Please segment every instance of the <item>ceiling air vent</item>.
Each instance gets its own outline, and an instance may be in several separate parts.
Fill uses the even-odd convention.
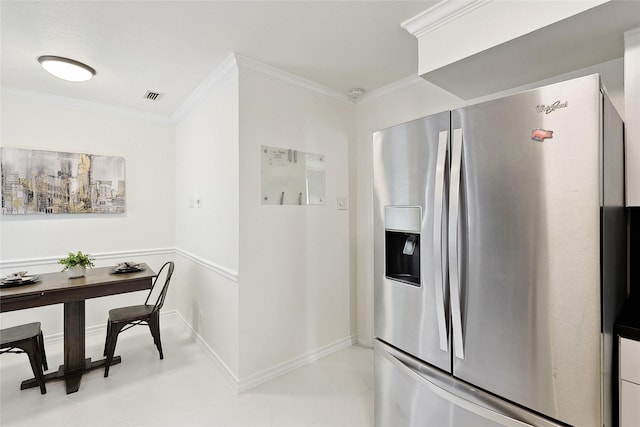
[[[159,101],[163,94],[156,92],[151,91],[147,91],[144,96],[144,98],[150,100],[155,101]]]

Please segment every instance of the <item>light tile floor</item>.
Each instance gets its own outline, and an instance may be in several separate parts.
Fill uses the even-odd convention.
[[[19,391],[20,381],[32,376],[26,355],[4,355],[0,357],[0,423],[1,427],[24,426],[246,426],[353,426],[364,427],[373,425],[373,350],[357,346],[343,349],[239,395],[232,391],[219,367],[204,354],[191,336],[190,331],[178,318],[161,319],[165,359],[160,361],[147,327],[136,327],[120,336],[116,353],[122,355],[123,363],[111,367],[109,378],[103,378],[103,370],[95,370],[83,376],[80,392],[66,395],[63,382],[47,382],[47,394],[41,395],[38,388]],[[46,343],[50,372],[62,363],[62,343]],[[87,336],[87,357],[101,358],[104,337],[96,334]]]

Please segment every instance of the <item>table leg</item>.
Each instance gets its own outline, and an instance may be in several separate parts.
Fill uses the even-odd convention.
[[[70,302],[64,304],[64,371],[67,395],[68,394],[78,391],[82,375],[85,368],[85,300]]]
[[[92,361],[91,358],[85,358],[85,300],[72,302],[64,303],[64,364],[59,367],[58,371],[50,373],[44,376],[45,382],[65,379],[67,395],[78,391],[83,373],[95,369],[103,368],[107,359],[103,359],[96,361]],[[39,386],[35,378],[23,381],[21,385],[21,390]],[[121,363],[121,356],[115,356],[112,361],[111,365]]]
[[[65,372],[65,365],[60,365],[57,371],[51,372],[44,376],[45,382],[64,380],[68,378]],[[91,358],[86,358],[84,364],[84,373],[94,369],[103,369],[107,359],[103,359],[96,361],[92,361]],[[33,378],[22,381],[20,389],[23,390],[30,388],[39,387],[39,384],[35,378]],[[111,366],[121,363],[121,356],[114,356]],[[75,390],[68,391],[68,394],[79,390],[76,386]]]

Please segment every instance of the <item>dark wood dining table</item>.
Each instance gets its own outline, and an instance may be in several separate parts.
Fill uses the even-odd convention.
[[[85,300],[100,297],[149,289],[156,274],[147,264],[139,264],[143,271],[116,274],[113,267],[88,268],[84,277],[70,279],[65,272],[50,273],[42,274],[41,280],[35,283],[7,288],[0,288],[0,313],[55,304],[64,303],[64,364],[59,367],[58,371],[45,375],[45,381],[65,379],[67,395],[78,391],[83,373],[104,366],[105,359],[91,362],[91,358],[85,358]],[[22,382],[21,389],[38,386],[34,378]],[[115,356],[112,365],[122,362],[120,356]]]

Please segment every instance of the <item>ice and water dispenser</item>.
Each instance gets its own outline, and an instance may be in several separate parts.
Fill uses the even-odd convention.
[[[420,287],[420,240],[421,218],[421,207],[413,206],[386,206],[385,211],[385,276],[389,279]]]

